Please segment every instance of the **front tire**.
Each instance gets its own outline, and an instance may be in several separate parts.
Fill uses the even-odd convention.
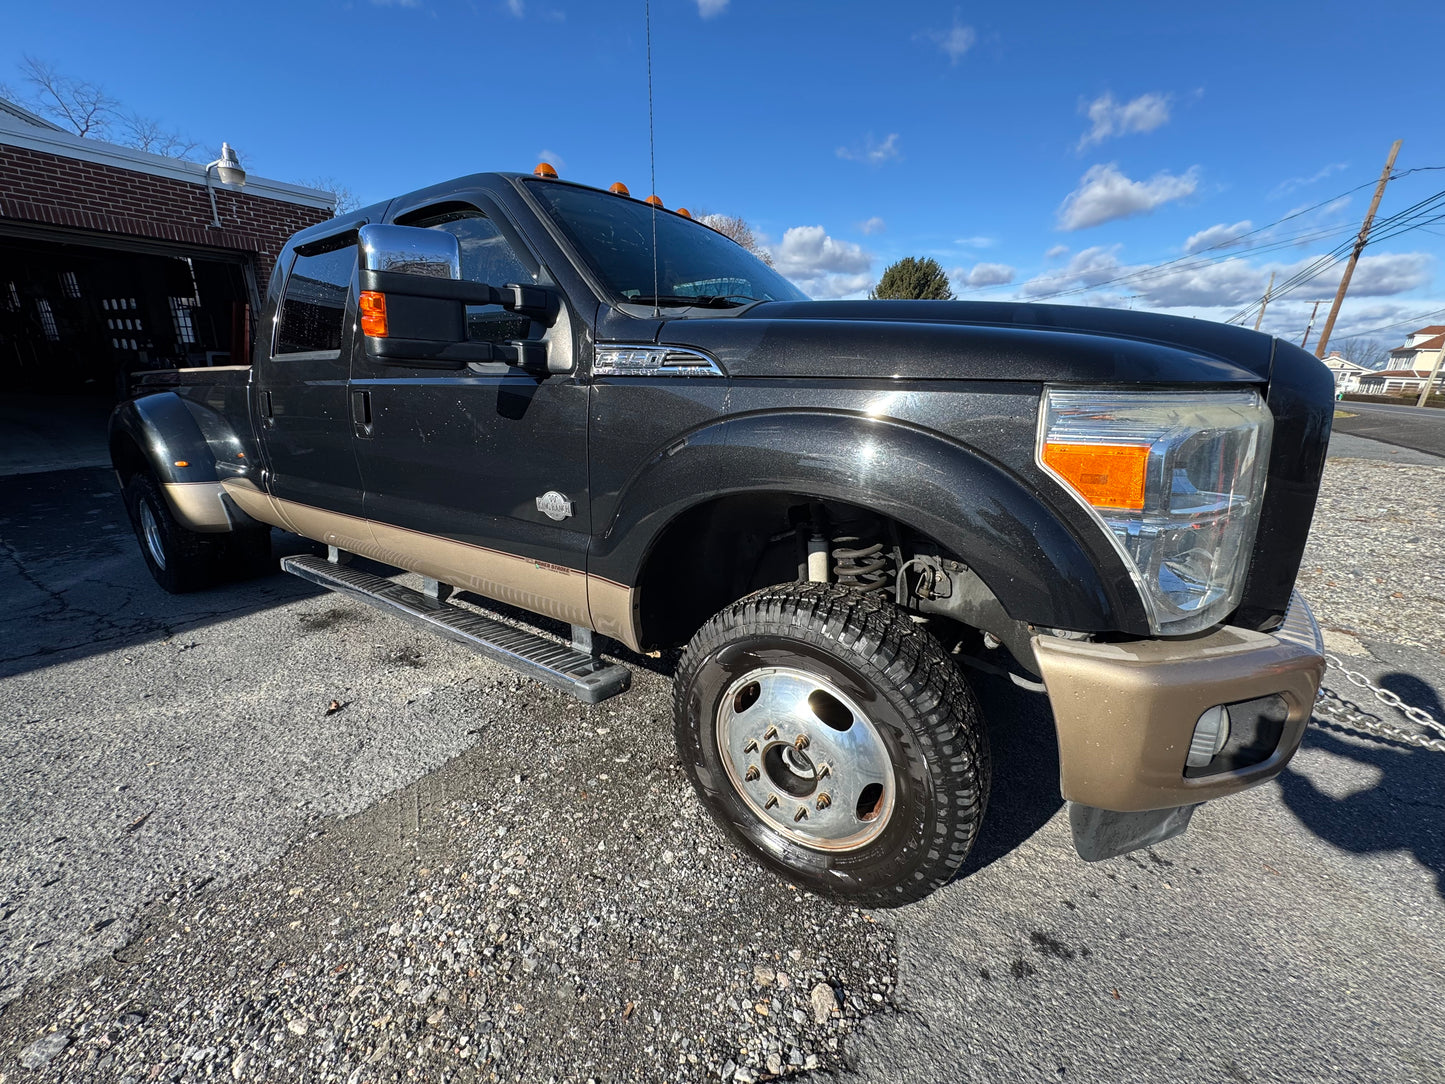
[[[705,806],[754,858],[795,884],[860,905],[896,906],[921,898],[950,879],[964,863],[982,821],[991,777],[987,742],[974,694],[938,641],[895,606],[837,586],[801,582],[765,589],[723,610],[697,632],[680,662],[675,684],[675,727],[681,757]]]

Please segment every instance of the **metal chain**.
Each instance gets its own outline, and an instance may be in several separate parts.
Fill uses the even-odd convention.
[[[1445,753],[1445,725],[1422,709],[1405,703],[1398,695],[1371,682],[1364,674],[1348,669],[1335,655],[1326,655],[1328,664],[1341,672],[1351,684],[1367,690],[1380,702],[1400,712],[1419,726],[1439,734],[1439,738],[1390,725],[1332,690],[1322,686],[1319,691],[1312,720],[1316,725],[1338,727],[1373,737]]]

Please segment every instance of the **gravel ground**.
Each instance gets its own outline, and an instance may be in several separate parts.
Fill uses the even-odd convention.
[[[1332,458],[1328,463],[1308,546],[1296,584],[1309,600],[1335,649],[1354,654],[1353,640],[1370,637],[1432,650],[1440,648],[1439,632],[1445,608],[1445,460],[1434,466],[1406,465],[1355,458]]]
[[[1317,729],[1281,782],[1202,810],[1188,836],[1126,859],[1085,867],[1071,853],[1044,702],[997,680],[978,683],[997,759],[993,807],[964,879],[907,910],[864,914],[801,894],[740,859],[699,808],[673,755],[667,663],[633,658],[633,691],[592,709],[362,609],[278,577],[175,600],[151,588],[102,478],[76,472],[1,481],[0,666],[7,725],[0,771],[0,982],[0,1081],[299,1080],[754,1080],[815,1070],[841,1080],[1442,1081],[1445,1030],[1433,1008],[1445,995],[1444,760]],[[1439,551],[1441,467],[1332,459],[1306,566],[1316,610],[1354,666],[1438,706],[1445,668],[1429,633],[1445,610],[1425,554]],[[58,530],[95,507],[85,539]]]

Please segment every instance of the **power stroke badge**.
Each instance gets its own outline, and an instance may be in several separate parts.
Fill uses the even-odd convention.
[[[554,521],[560,521],[574,515],[574,503],[564,495],[556,491],[549,491],[543,495],[536,498],[536,506],[538,510]]]

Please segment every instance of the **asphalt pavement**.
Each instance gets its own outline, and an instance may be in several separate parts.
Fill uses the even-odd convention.
[[[991,678],[976,679],[997,763],[989,818],[963,878],[908,909],[866,914],[806,896],[740,860],[694,801],[671,747],[669,661],[624,657],[637,676],[629,694],[591,709],[361,607],[278,575],[181,598],[163,595],[147,577],[107,472],[74,470],[0,477],[0,1002],[0,1080],[404,1080],[747,1080],[794,1074],[853,1081],[1445,1081],[1445,756],[1317,727],[1279,781],[1200,810],[1188,835],[1132,856],[1087,866],[1072,854],[1046,700]],[[1307,572],[1334,649],[1347,665],[1442,718],[1445,666],[1436,635],[1445,594],[1427,575],[1445,535],[1438,513],[1445,472],[1364,441],[1331,465]],[[1328,680],[1384,720],[1403,722],[1333,670]],[[278,534],[277,555],[308,546]]]
[[[1342,401],[1337,404],[1334,430],[1351,436],[1362,437],[1439,456],[1445,456],[1445,408],[1421,408],[1349,401]]]

